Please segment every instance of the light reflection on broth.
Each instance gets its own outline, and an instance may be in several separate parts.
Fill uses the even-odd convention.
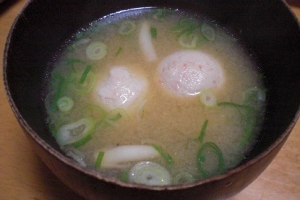
[[[100,172],[123,180],[152,185],[177,184],[185,183],[222,173],[238,165],[255,141],[263,115],[265,95],[261,78],[254,63],[234,38],[215,25],[198,17],[193,17],[182,12],[163,9],[146,9],[135,11],[131,16],[129,11],[125,12],[126,18],[121,18],[117,14],[95,22],[87,30],[76,33],[75,39],[62,53],[59,60],[55,65],[49,83],[49,93],[46,99],[46,106],[49,116],[49,127],[64,151],[82,165],[94,168]],[[222,79],[222,85],[207,84],[211,77],[194,66],[207,56],[219,65],[217,71],[223,73],[214,77]],[[175,76],[173,66],[171,61],[169,74],[165,77],[159,67],[165,58],[179,52],[190,52],[185,55],[186,62],[180,63]],[[184,87],[197,87],[193,94],[178,91],[182,89],[180,85],[184,81],[188,82]],[[193,64],[189,64],[192,58],[186,58],[194,52],[196,56]],[[146,21],[148,26],[146,36],[141,32]],[[135,170],[147,166],[138,176]],[[148,60],[148,53],[157,55]],[[161,166],[167,173],[159,171]],[[70,98],[75,104],[70,106]],[[171,176],[162,178],[166,173]],[[159,165],[157,169],[148,169]],[[198,89],[199,84],[205,85]],[[166,87],[169,82],[172,86]],[[201,64],[205,67],[207,62]],[[174,86],[175,90],[169,89]]]

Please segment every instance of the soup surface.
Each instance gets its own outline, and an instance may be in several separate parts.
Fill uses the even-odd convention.
[[[254,144],[263,116],[265,93],[260,75],[254,62],[243,49],[236,39],[216,25],[203,18],[179,11],[164,9],[136,9],[115,14],[91,23],[89,27],[77,32],[58,57],[49,80],[49,92],[45,101],[50,129],[61,148],[81,165],[97,170],[104,176],[111,176],[122,181],[150,185],[167,185],[188,183],[222,173],[238,165]]]

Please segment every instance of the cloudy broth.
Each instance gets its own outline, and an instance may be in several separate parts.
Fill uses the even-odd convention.
[[[87,28],[77,32],[61,54],[56,62],[49,81],[49,93],[45,99],[50,130],[64,151],[82,165],[96,170],[104,176],[111,176],[126,182],[133,182],[150,185],[177,184],[187,183],[223,173],[239,164],[255,142],[263,117],[265,93],[260,74],[255,64],[236,39],[216,25],[204,19],[183,12],[164,9],[141,9],[112,15],[94,22]],[[170,56],[176,57],[178,51],[183,55],[196,54],[191,58],[198,62],[199,56],[218,64],[217,70],[220,74],[215,76],[216,80],[223,79],[218,86],[204,84],[197,76],[194,80],[196,89],[190,87],[191,83],[181,86],[184,71],[179,70],[180,80],[172,77],[172,70],[167,76],[161,63]],[[142,162],[150,162],[162,167],[169,176],[166,182],[149,183],[132,179],[134,165]],[[187,74],[209,76],[191,67]],[[108,150],[116,160],[120,156],[120,161],[107,161]],[[92,44],[97,45],[92,56],[88,51]],[[149,180],[158,175],[146,171]],[[132,154],[137,153],[139,158],[126,154],[127,149]],[[203,84],[205,88],[197,89],[198,84]],[[176,89],[167,85],[176,83]],[[148,31],[145,36],[141,33],[144,29]],[[147,155],[141,155],[140,151],[145,151]],[[151,51],[147,42],[153,47]],[[114,84],[110,89],[109,83]],[[123,148],[120,152],[117,147]],[[129,84],[134,81],[136,85]]]

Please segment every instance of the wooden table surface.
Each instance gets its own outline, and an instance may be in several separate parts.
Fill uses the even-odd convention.
[[[82,199],[61,183],[46,167],[39,159],[32,150],[25,136],[15,118],[8,104],[3,85],[2,74],[3,52],[8,32],[15,18],[26,2],[26,0],[6,0],[0,7],[0,75],[1,79],[0,84],[0,200],[26,199],[39,200]],[[263,174],[248,187],[236,196],[230,199],[235,200],[293,200],[300,199],[300,120],[299,120],[281,151],[271,164],[263,173]],[[293,11],[300,20],[300,7],[292,7]]]

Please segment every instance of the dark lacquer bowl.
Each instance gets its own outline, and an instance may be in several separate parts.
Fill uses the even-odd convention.
[[[288,137],[299,116],[300,90],[300,35],[299,24],[285,3],[279,0],[242,0],[238,1],[233,0],[124,0],[33,0],[27,4],[14,23],[7,41],[4,60],[4,79],[5,87],[10,104],[15,115],[36,152],[42,160],[59,179],[79,194],[88,199],[214,199],[223,199],[235,195],[256,179],[274,158]],[[242,42],[247,50],[256,57],[264,76],[264,82],[267,89],[267,102],[266,115],[258,141],[243,163],[224,174],[207,179],[184,185],[159,187],[141,186],[117,182],[111,179],[101,177],[93,170],[84,168],[64,155],[49,132],[47,125],[43,99],[48,65],[60,46],[78,29],[97,19],[114,12],[139,7],[164,7],[185,10],[205,16],[231,32]]]

